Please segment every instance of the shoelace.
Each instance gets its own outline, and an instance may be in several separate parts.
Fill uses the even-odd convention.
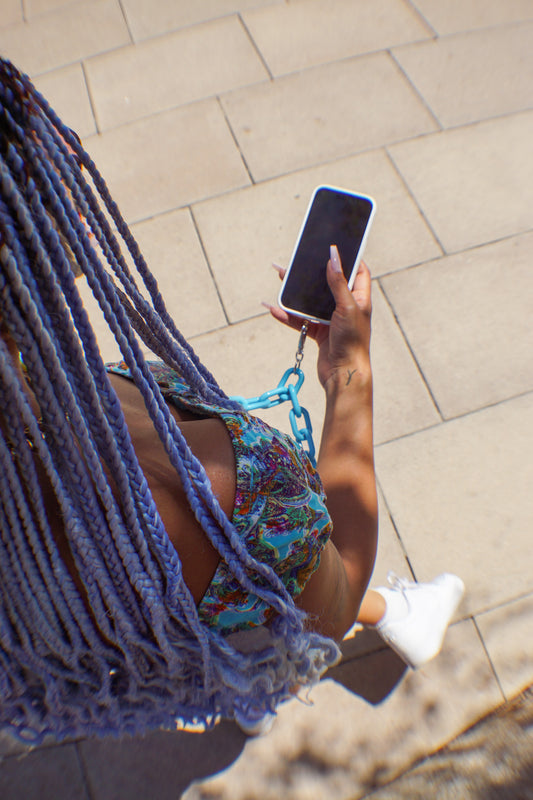
[[[397,576],[394,571],[390,570],[387,575],[387,580],[392,589],[400,592],[405,595],[406,590],[410,588],[413,584],[413,582],[401,577]]]

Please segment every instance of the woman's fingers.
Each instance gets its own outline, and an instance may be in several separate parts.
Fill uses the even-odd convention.
[[[273,262],[272,266],[278,273],[280,280],[283,280],[285,276],[287,270],[283,267]]]
[[[370,272],[366,264],[360,261],[352,290],[348,289],[347,281],[342,271],[342,267],[336,246],[332,245],[330,249],[331,257],[328,263],[327,274],[328,284],[335,300],[337,310],[341,312],[349,310],[355,301],[359,309],[366,314],[371,314],[371,279]]]
[[[295,330],[300,331],[305,320],[303,318],[288,314],[285,310],[264,301],[261,303],[270,313],[273,318],[285,325]],[[318,340],[322,338],[325,330],[327,332],[328,326],[316,324],[312,322],[308,324],[307,334],[308,338]]]
[[[334,298],[336,310],[340,312],[347,311],[353,307],[354,298],[348,287],[346,279],[343,273],[339,255],[336,245],[330,246],[330,259],[327,265],[327,281]]]
[[[371,285],[370,273],[367,266],[362,261],[359,265],[352,292],[348,288],[347,280],[344,275],[337,247],[333,244],[330,249],[330,259],[327,264],[327,281],[335,300],[336,310],[343,316],[351,317],[356,305],[361,312],[370,315],[371,307],[370,293]],[[278,306],[263,301],[262,305],[270,312],[271,316],[283,324],[295,330],[301,330],[303,319],[290,314]],[[329,331],[329,326],[310,323],[308,329],[308,336],[318,341],[322,341]],[[278,273],[280,280],[284,280],[287,270],[274,262],[273,267]]]
[[[301,328],[303,320],[297,318],[290,315],[284,310],[277,306],[272,305],[266,302],[262,302],[262,305],[269,310],[270,314],[277,320],[283,324],[293,328]]]

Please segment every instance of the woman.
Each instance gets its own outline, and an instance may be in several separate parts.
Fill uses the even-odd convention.
[[[372,447],[372,385],[369,356],[370,326],[370,276],[365,265],[359,269],[353,293],[348,290],[334,247],[326,270],[336,304],[332,325],[311,330],[319,346],[318,373],[327,395],[326,414],[318,464],[321,480],[303,452],[289,438],[243,412],[239,404],[227,398],[175,328],[136,245],[92,161],[28,81],[9,62],[0,60],[0,587],[0,722],[27,738],[143,731],[156,726],[174,727],[177,719],[211,725],[222,716],[237,719],[248,731],[301,685],[312,684],[340,656],[336,645],[356,619],[377,627],[414,666],[435,653],[462,591],[451,577],[425,589],[424,603],[415,603],[421,587],[365,593],[374,562],[377,532],[377,509]],[[105,368],[74,282],[83,272],[121,348],[124,362]],[[437,621],[432,649],[420,653],[420,621],[414,649],[410,637],[414,607],[428,607],[430,597],[445,610]],[[130,254],[151,298],[141,295],[123,252]],[[160,361],[144,362],[139,336]],[[295,324],[278,309],[271,310],[282,323]]]

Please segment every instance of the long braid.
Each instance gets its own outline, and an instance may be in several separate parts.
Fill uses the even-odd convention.
[[[213,497],[207,477],[201,465],[192,455],[184,439],[170,414],[150,371],[140,360],[140,353],[134,351],[132,362],[130,354],[121,347],[125,359],[141,391],[160,437],[166,447],[171,462],[177,470],[198,520],[221,554],[225,558],[239,580],[251,591],[257,591],[233,556],[235,549],[248,567],[272,580],[272,569],[251,559],[239,537],[234,534],[228,521]],[[118,320],[124,334],[128,334],[129,328],[124,310],[113,285],[96,260],[94,266],[96,274],[93,278],[86,272],[90,285],[102,308],[106,308],[105,302],[100,299],[105,294],[106,299],[112,306],[108,321],[118,340],[115,324]],[[270,593],[267,600],[280,610],[286,610],[275,593]],[[287,595],[284,586],[274,574],[275,592]],[[219,527],[223,528],[229,539],[231,551],[224,540],[219,538]],[[133,348],[137,348],[136,340],[132,337],[129,342]],[[76,237],[71,243],[74,250],[79,246]],[[172,447],[172,442],[177,440],[178,453]],[[84,255],[79,252],[79,264],[83,261]],[[61,209],[57,208],[57,214],[61,219]],[[214,518],[214,525],[209,516],[207,510]],[[59,184],[58,191],[64,191]],[[57,176],[51,175],[53,179],[57,180]],[[74,219],[74,224],[80,224]]]
[[[27,336],[17,341],[24,359],[32,376],[32,387],[41,409],[44,424],[50,438],[49,448],[52,452],[58,474],[66,473],[73,483],[76,514],[87,533],[83,538],[83,547],[86,557],[91,559],[90,564],[79,563],[79,567],[89,570],[88,579],[94,587],[99,586],[98,596],[104,586],[113,597],[115,581],[123,589],[127,587],[118,559],[112,548],[113,538],[105,535],[106,528],[114,529],[113,509],[108,506],[106,514],[100,506],[110,502],[110,486],[101,482],[100,504],[92,491],[91,484],[98,476],[88,472],[73,440],[70,419],[77,428],[77,436],[86,458],[90,459],[90,445],[83,429],[83,422],[72,397],[64,396],[68,391],[68,385],[59,371],[55,371],[51,380],[41,368],[42,363],[51,357],[52,344],[40,326],[40,321],[34,313],[32,322],[37,335],[37,342],[29,342]],[[18,318],[15,310],[6,305],[6,318],[16,333],[25,333],[22,320]],[[133,612],[135,608],[133,595],[130,591],[129,606]],[[28,303],[27,307],[31,311],[31,299],[22,295],[20,299]],[[99,581],[93,580],[96,571],[100,577]],[[92,468],[97,469],[96,462],[93,458]],[[111,575],[105,577],[109,569]]]
[[[59,556],[54,544],[44,509],[40,485],[33,460],[29,456],[27,440],[21,441],[19,429],[18,440],[12,439],[12,446],[17,445],[15,463],[19,476],[24,476],[25,495],[33,505],[33,515],[42,531],[44,544],[49,557],[55,580],[51,586],[50,591],[59,590],[65,601],[59,600],[64,624],[74,642],[82,635],[94,646],[99,642],[89,630],[94,626],[85,627],[83,608],[63,561]],[[4,343],[0,339],[0,405],[3,409],[12,437],[16,435],[17,425],[24,424],[32,442],[31,448],[42,448],[43,464],[47,461],[48,451],[41,444],[42,434],[29,406],[25,394],[19,384],[15,373],[11,365]],[[6,464],[1,472],[6,480],[9,472]],[[76,622],[76,627],[72,626],[72,621]],[[6,454],[4,449],[4,465]],[[2,498],[7,496],[2,492]]]
[[[95,529],[91,517],[85,514],[83,531],[88,530],[76,544],[83,547],[81,553],[75,553],[83,559],[78,565],[80,573],[85,576],[88,582],[88,592],[92,603],[97,609],[106,598],[100,598],[101,591],[105,591],[105,596],[112,598],[118,586],[123,591],[130,591],[130,582],[116,573],[114,578],[108,579],[105,570],[105,561],[101,563],[101,552],[92,546],[96,541],[108,546],[108,564],[111,558],[111,568],[118,568],[114,552],[109,553],[113,540],[112,536],[115,529],[113,525],[106,531],[106,526],[96,523]],[[162,604],[155,599],[151,603],[146,593],[140,590],[147,608],[151,607],[155,614],[148,620],[155,634],[161,625],[163,610]],[[54,406],[48,395],[43,398],[42,393],[46,391],[46,387],[39,392],[39,383],[35,387],[42,407]],[[135,551],[131,552],[130,540],[126,530],[122,536],[122,544],[129,547],[129,552],[123,556],[131,561],[135,556]],[[132,576],[132,583],[139,587],[141,576],[139,572],[131,562],[128,566]],[[29,367],[36,360],[35,371],[38,372],[39,361],[20,344]],[[72,459],[68,464],[68,474],[75,475],[78,465],[75,461],[75,452],[71,452]],[[120,608],[115,600],[113,614],[115,625],[124,616],[118,613]],[[62,397],[63,392],[68,396],[69,389],[57,375],[55,382],[63,389],[59,396]],[[77,420],[77,409],[71,405],[68,415],[75,423]],[[64,442],[62,446],[55,450],[56,458],[63,453],[66,446]],[[79,496],[80,478],[76,483],[75,498]],[[99,580],[95,582],[92,577],[95,570],[99,571]],[[88,457],[88,443],[85,441],[84,454]],[[54,421],[49,423],[50,433],[54,432]],[[131,627],[128,622],[123,620],[127,630]],[[137,613],[137,607],[133,606],[130,610]],[[82,421],[78,427],[78,439]],[[93,470],[97,470],[100,464],[96,464]],[[58,469],[59,474],[65,470]],[[55,422],[55,428],[60,423]],[[108,599],[105,605],[110,605]],[[106,636],[110,631],[106,629]],[[38,319],[35,326],[39,325]],[[105,536],[100,535],[105,531]]]
[[[94,449],[85,425],[85,420],[78,407],[69,383],[61,371],[57,369],[54,382],[57,395],[65,405],[66,415],[77,431],[77,436],[88,463],[92,478],[98,484],[100,497],[107,511],[108,521],[112,532],[116,530],[119,523],[116,506],[112,497],[109,486],[102,469],[98,454]],[[136,557],[136,553],[131,543],[129,536],[123,534],[120,542],[127,551],[122,554],[122,559]],[[41,249],[38,242],[34,249],[36,256],[36,261],[44,260],[43,256],[39,259]],[[61,343],[62,336],[56,336],[54,343],[55,350],[61,349]],[[112,543],[113,537],[104,537],[104,543]],[[35,321],[34,326],[36,329],[42,318]],[[58,322],[56,317],[54,328],[57,332]],[[44,345],[41,343],[41,352]],[[112,552],[109,558],[113,559]],[[57,236],[53,230],[53,234]]]
[[[132,297],[140,314],[145,314],[154,334],[164,336],[166,344],[166,359],[171,362],[176,357],[181,373],[205,400],[224,399],[226,404],[236,408],[238,404],[231,402],[218,386],[214,378],[199,360],[191,346],[176,327],[166,308],[154,277],[149,271],[139,248],[94,163],[82,148],[70,130],[63,125],[43,98],[39,96],[43,108],[50,113],[50,123],[46,118],[38,129],[42,135],[48,125],[57,147],[55,164],[61,172],[62,178],[73,193],[82,213],[86,218],[111,266]],[[84,181],[79,181],[79,166],[75,163],[72,169],[62,170],[63,162],[61,155],[69,157],[65,150],[65,141],[75,151],[80,162],[90,174],[103,201],[127,247],[151,297],[156,313],[138,291],[134,280],[127,266],[117,241],[100,207]],[[175,342],[168,338],[165,325],[179,346],[175,348]],[[200,375],[203,380],[199,382]]]
[[[188,497],[200,523],[230,567],[237,578],[250,592],[254,590],[245,571],[241,569],[239,563],[218,534],[217,526],[222,526],[230,541],[230,547],[233,551],[237,550],[239,558],[244,560],[248,568],[260,573],[275,583],[275,592],[269,592],[263,597],[279,611],[287,613],[286,603],[288,595],[282,583],[268,566],[252,561],[238,536],[233,532],[223,513],[214,499],[206,476],[201,466],[191,454],[181,434],[173,422],[152,376],[143,363],[143,377],[150,383],[148,395],[144,395],[146,404],[152,404],[153,392],[157,392],[159,409],[165,417],[162,421],[154,407],[156,429],[162,423],[168,428],[158,428],[162,442],[171,441],[168,433],[175,438],[177,432],[179,453],[168,452],[171,461],[178,471],[187,493]],[[97,298],[102,285],[111,287],[106,273],[99,272],[96,283],[90,285]],[[123,308],[117,301],[114,285],[112,293],[107,295],[114,307],[112,311],[119,318],[124,316]],[[61,155],[56,154],[55,165],[62,169],[66,184],[71,177],[71,173],[66,169]],[[49,176],[55,182],[58,193],[65,192],[56,172],[52,171]],[[70,242],[80,262],[84,256],[76,251],[80,239],[79,234]],[[88,255],[93,256],[94,265],[97,270],[101,267],[91,247]],[[135,377],[138,357],[133,367],[125,354],[125,359]],[[215,526],[204,512],[205,506],[215,518]],[[191,482],[188,473],[198,471],[198,477]],[[54,210],[60,220],[62,216],[63,210],[61,206]],[[46,133],[41,126],[38,130],[42,138],[46,141]],[[278,596],[279,592],[285,596],[282,602]],[[111,326],[115,320],[112,316],[108,321]],[[168,432],[169,423],[175,427]],[[79,225],[79,220],[74,219],[73,223]],[[256,592],[261,595],[261,591],[255,588]]]
[[[175,552],[168,541],[168,537],[163,537],[162,540],[164,543],[166,551],[166,561],[168,565],[169,555],[174,558],[176,565],[179,566]],[[181,592],[181,600],[182,604],[185,597],[185,602],[189,607],[189,615],[191,611],[190,607],[189,594],[186,590]],[[205,637],[203,630],[199,629],[199,638]],[[58,213],[61,219],[60,209],[57,209]],[[73,245],[76,246],[76,239],[73,240]],[[129,544],[129,538],[126,534],[126,538]],[[109,280],[105,274],[104,279]],[[80,255],[83,261],[83,254]],[[160,603],[158,606],[161,609]]]
[[[67,265],[67,270],[66,277],[71,279],[71,283],[70,288],[71,292],[77,295],[76,290],[73,283],[72,274],[70,270]],[[89,326],[88,321],[85,314],[82,324],[86,330],[92,335],[92,331]],[[49,226],[49,232],[52,238],[56,237],[56,246],[57,244],[57,235],[55,231]],[[77,302],[77,310],[83,313],[83,309],[79,300],[79,296],[76,296]],[[96,350],[96,343],[93,335],[91,343],[90,343],[94,354],[94,350]],[[101,363],[101,370],[100,377],[105,376],[105,371]],[[84,340],[84,343],[86,343],[86,337],[83,337],[83,330],[80,328],[78,332],[81,334]],[[59,251],[58,256],[61,256],[61,251]],[[72,301],[72,294],[69,299]],[[79,368],[78,371],[79,374]]]
[[[201,399],[234,410],[239,406],[228,399],[177,329],[164,304],[155,281],[93,162],[26,77],[0,58],[0,320],[20,352],[41,419],[36,417],[9,351],[0,336],[0,722],[38,743],[49,731],[59,736],[112,732],[138,733],[157,726],[173,726],[177,717],[211,726],[219,715],[262,713],[289,696],[293,684],[312,682],[339,654],[333,643],[304,629],[305,620],[274,570],[251,557],[214,496],[204,468],[191,451],[143,357],[136,334],[167,364],[177,370]],[[73,263],[82,271],[101,308],[199,523],[243,588],[265,599],[279,615],[271,626],[274,645],[244,656],[219,634],[201,624],[192,596],[183,580],[180,560],[165,530],[134,451],[121,407],[107,374],[74,280]],[[44,475],[52,490],[79,584],[67,569],[51,526],[41,484]],[[150,298],[140,292],[125,259],[124,246]]]

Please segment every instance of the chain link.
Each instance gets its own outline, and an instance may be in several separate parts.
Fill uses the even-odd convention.
[[[295,358],[295,366],[285,371],[277,387],[258,396],[246,399],[239,396],[234,396],[230,399],[237,401],[248,411],[273,408],[284,402],[290,401],[291,405],[289,413],[289,419],[294,438],[307,454],[311,462],[316,466],[315,455],[315,447],[312,434],[312,425],[308,411],[300,405],[297,396],[303,384],[305,378],[300,366],[303,359],[303,351],[308,329],[307,319],[302,326]],[[298,420],[303,419],[304,425],[298,428]],[[297,379],[291,383],[291,378]]]
[[[240,403],[248,411],[252,411],[258,409],[269,409],[277,406],[284,402],[291,400],[291,393],[295,397],[302,385],[305,379],[302,370],[293,368],[289,368],[283,375],[277,387],[271,390],[267,391],[256,397],[246,398],[234,395],[231,399]],[[287,384],[292,375],[298,379],[295,384]]]

